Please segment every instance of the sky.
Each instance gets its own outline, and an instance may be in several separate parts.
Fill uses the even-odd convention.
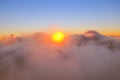
[[[120,35],[120,0],[0,0],[0,35],[5,35],[13,33],[14,34],[34,32],[41,31],[49,31],[50,28],[58,27],[63,30],[72,33],[81,33],[86,30],[95,30],[107,35]]]

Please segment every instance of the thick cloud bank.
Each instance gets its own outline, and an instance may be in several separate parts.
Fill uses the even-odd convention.
[[[0,80],[120,80],[120,38],[110,37],[109,37],[102,35],[95,31],[88,31],[83,34],[79,35],[71,35],[67,36],[64,42],[62,45],[56,44],[51,42],[51,41],[48,34],[42,33],[36,33],[28,36],[20,37],[14,37],[13,35],[5,39],[0,41]]]

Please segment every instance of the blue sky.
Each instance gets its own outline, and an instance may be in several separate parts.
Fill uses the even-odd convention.
[[[76,32],[80,32],[86,30],[92,29],[103,32],[109,32],[113,31],[112,33],[118,32],[117,33],[117,34],[120,33],[120,0],[0,0],[0,30],[1,34],[15,33],[18,32],[37,31],[43,31],[47,29],[52,25],[56,25],[67,31]]]

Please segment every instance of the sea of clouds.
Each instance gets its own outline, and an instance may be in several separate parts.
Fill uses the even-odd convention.
[[[105,36],[95,31],[91,31],[91,30],[79,35],[67,35],[67,36],[63,42],[64,43],[58,44],[53,43],[50,39],[50,35],[49,34],[40,32],[41,33],[33,33],[35,34],[20,37],[16,37],[12,35],[0,41],[0,80],[120,80],[120,38],[118,37],[113,37]]]

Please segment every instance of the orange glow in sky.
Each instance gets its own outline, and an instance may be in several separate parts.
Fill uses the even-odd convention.
[[[61,32],[55,32],[52,36],[52,41],[56,43],[60,43],[63,42],[64,38],[65,38],[65,34]]]

